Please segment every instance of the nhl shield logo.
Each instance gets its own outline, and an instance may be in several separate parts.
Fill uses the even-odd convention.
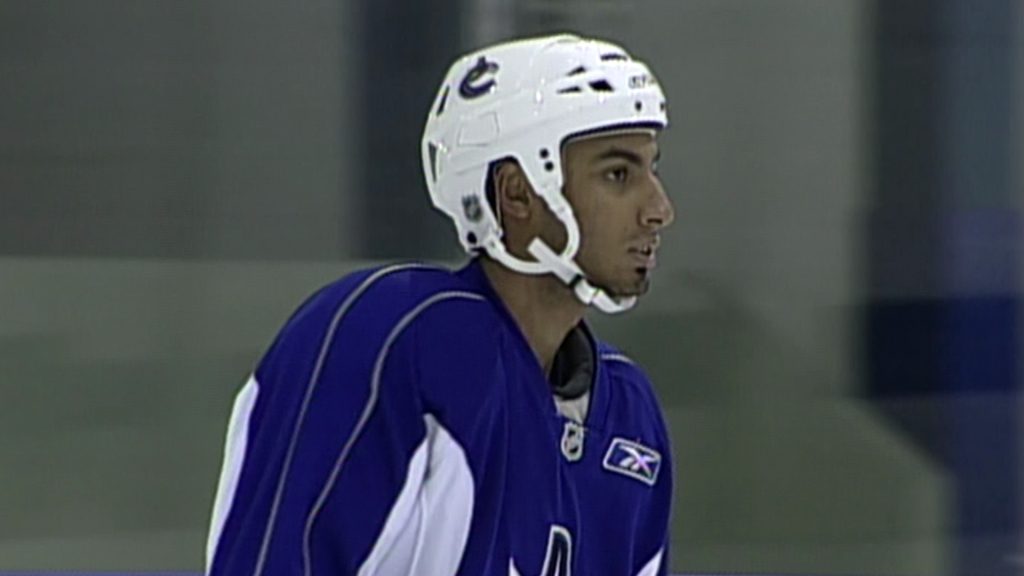
[[[651,486],[655,484],[662,460],[661,455],[653,449],[632,441],[621,438],[615,438],[609,447],[602,464],[605,469],[640,481]]]
[[[483,217],[483,211],[478,195],[470,195],[462,197],[462,206],[465,217],[471,222],[479,222]]]
[[[581,459],[583,454],[583,446],[585,430],[581,424],[571,420],[566,422],[563,431],[561,442],[561,450],[564,457],[571,462],[575,462]]]

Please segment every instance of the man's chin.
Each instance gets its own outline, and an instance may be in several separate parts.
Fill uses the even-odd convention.
[[[604,289],[607,294],[612,297],[618,299],[632,297],[639,297],[644,295],[650,290],[650,271],[643,269],[637,269],[635,272],[636,276],[626,281],[621,281],[613,283],[608,283]]]

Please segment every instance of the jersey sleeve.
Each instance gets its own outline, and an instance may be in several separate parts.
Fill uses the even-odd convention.
[[[314,548],[339,558],[324,565],[327,574],[389,575],[395,574],[481,574],[471,565],[483,559],[490,560],[493,550],[487,545],[469,548],[469,535],[491,532],[498,515],[494,507],[501,501],[499,495],[486,493],[504,473],[505,420],[501,389],[494,376],[500,372],[497,348],[486,345],[486,328],[478,322],[487,305],[473,294],[453,292],[436,294],[419,304],[382,364],[383,386],[380,397],[390,393],[394,402],[381,402],[381,407],[401,407],[370,419],[365,438],[354,445],[352,474],[340,479],[312,539]],[[404,471],[404,477],[370,506],[366,495],[381,484],[378,462],[381,450],[404,450],[404,445],[377,445],[373,438],[389,438],[411,421],[416,421],[416,444],[396,458],[396,468]],[[368,505],[371,509],[361,518],[353,516],[353,511]],[[411,395],[413,413],[406,413]]]
[[[475,408],[478,441],[467,441],[466,421],[451,419],[451,387],[477,366],[446,369],[441,337],[433,325],[465,306],[452,305],[473,296],[429,296],[401,307],[366,304],[349,308],[340,319],[336,308],[332,314],[308,313],[286,327],[235,404],[232,426],[244,421],[247,431],[232,435],[245,441],[244,449],[228,446],[218,499],[222,520],[211,529],[209,575],[260,575],[347,574],[456,573],[473,520],[475,487],[481,467],[488,465],[491,429],[499,422],[484,399]],[[233,488],[227,468],[237,469]],[[232,454],[241,455],[240,462],[228,465]]]

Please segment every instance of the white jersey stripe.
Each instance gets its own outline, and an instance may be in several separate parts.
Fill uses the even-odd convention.
[[[664,549],[660,549],[657,553],[641,570],[636,576],[656,576],[661,565]]]
[[[424,417],[428,433],[412,457],[404,485],[369,556],[359,569],[358,576],[387,576],[399,574],[425,574],[450,575],[457,571],[468,537],[474,499],[474,486],[470,468],[463,449],[445,428],[431,414]]]
[[[230,418],[225,443],[223,464],[221,469],[206,550],[206,574],[211,570],[214,556],[228,513],[233,502],[245,455],[247,446],[250,417],[258,397],[259,389],[255,376],[251,376],[247,382],[236,396]]]
[[[357,576],[371,576],[384,573],[385,566],[395,574],[411,574],[410,568],[414,546],[408,544],[411,529],[413,539],[419,527],[422,510],[417,509],[417,503],[426,474],[429,449],[429,434],[417,448],[410,460],[405,482],[370,553],[358,570]],[[399,557],[402,552],[408,553],[408,557]]]

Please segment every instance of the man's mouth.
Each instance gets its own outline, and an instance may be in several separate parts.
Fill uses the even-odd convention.
[[[656,246],[653,244],[648,244],[639,247],[633,248],[629,251],[634,258],[635,262],[642,268],[648,269],[652,269],[656,267],[657,260],[656,257]]]

